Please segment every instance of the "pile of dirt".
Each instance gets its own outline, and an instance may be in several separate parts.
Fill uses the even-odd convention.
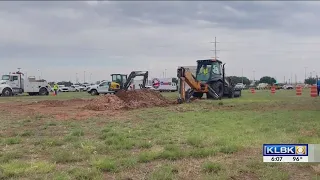
[[[164,97],[158,92],[152,90],[146,89],[140,89],[142,90],[122,91],[117,92],[116,96],[117,96],[127,104],[128,108],[135,109],[135,108],[144,107],[163,106],[167,106],[174,103],[171,101],[170,101]]]
[[[110,95],[109,94],[102,96],[98,98],[88,101],[88,104],[83,107],[84,109],[97,111],[112,110],[116,110],[121,109],[127,107],[127,106],[121,99],[114,95]]]
[[[170,101],[164,97],[158,92],[151,90],[145,89],[141,89],[143,90],[120,91],[115,94],[117,95],[105,95],[95,99],[91,100],[88,104],[84,106],[84,109],[98,111],[110,110],[129,109],[133,109],[150,107],[159,106],[167,106],[174,103],[175,102]]]

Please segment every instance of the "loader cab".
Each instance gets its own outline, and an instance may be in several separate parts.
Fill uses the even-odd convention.
[[[126,82],[127,80],[127,75],[125,74],[111,74],[112,78],[112,82],[118,83],[120,86],[121,89]]]
[[[198,60],[197,62],[196,79],[201,82],[216,81],[223,78],[222,63],[221,61],[213,59],[210,59],[206,60]]]

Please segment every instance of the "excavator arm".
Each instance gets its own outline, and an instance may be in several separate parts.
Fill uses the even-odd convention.
[[[128,77],[126,82],[124,84],[123,88],[124,90],[128,90],[134,78],[138,76],[143,76],[143,82],[140,88],[145,88],[147,82],[148,76],[148,71],[132,71]]]

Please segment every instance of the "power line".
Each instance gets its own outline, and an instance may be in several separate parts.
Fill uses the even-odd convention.
[[[210,43],[214,43],[214,50],[210,50],[213,51],[214,51],[214,59],[215,59],[219,58],[217,56],[217,51],[219,51],[221,50],[217,50],[216,45],[218,44],[216,43],[220,43],[216,41],[216,36],[214,42],[210,42]]]

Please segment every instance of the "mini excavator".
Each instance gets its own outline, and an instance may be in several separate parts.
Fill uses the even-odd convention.
[[[128,77],[126,74],[111,74],[112,78],[112,82],[110,84],[110,91],[114,91],[116,92],[120,90],[128,90],[133,81],[135,77],[139,76],[143,76],[143,81],[140,87],[141,89],[144,88],[145,88],[148,78],[148,71],[132,71]]]
[[[178,68],[177,73],[177,77],[179,78],[180,82],[179,94],[178,103],[189,102],[191,97],[198,98],[202,98],[204,93],[206,93],[207,99],[220,99],[224,96],[228,96],[229,98],[240,97],[241,95],[241,89],[235,87],[235,85],[230,78],[225,78],[225,62],[223,65],[220,60],[214,59],[208,59],[204,60],[197,60],[197,64],[196,77],[187,69],[182,67]],[[185,88],[185,83],[191,87],[186,92]]]

